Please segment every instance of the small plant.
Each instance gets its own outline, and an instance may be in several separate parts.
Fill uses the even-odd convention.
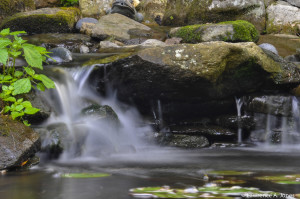
[[[30,101],[25,100],[20,96],[23,94],[29,93],[33,87],[44,92],[46,88],[55,88],[54,82],[44,74],[37,74],[34,68],[43,70],[42,63],[46,61],[47,57],[50,57],[45,48],[26,43],[26,41],[17,35],[27,32],[23,31],[10,32],[10,28],[0,31],[0,63],[3,67],[0,76],[0,97],[4,103],[0,114],[7,114],[11,115],[12,119],[20,119],[25,125],[29,126],[29,122],[21,117],[27,114],[35,114],[40,110],[34,107],[33,107]],[[28,66],[21,67],[17,70],[15,66],[16,60],[20,55],[24,57],[28,65]]]
[[[80,0],[61,0],[61,5],[65,7],[77,6],[78,5],[78,1]]]

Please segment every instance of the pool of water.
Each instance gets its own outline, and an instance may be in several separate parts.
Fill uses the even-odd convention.
[[[150,186],[160,186],[167,185],[179,188],[185,188],[193,186],[202,186],[218,178],[210,175],[208,182],[203,177],[212,170],[227,170],[250,171],[254,173],[247,175],[235,176],[236,179],[245,180],[244,187],[256,187],[265,191],[274,191],[289,194],[295,194],[300,193],[300,185],[284,185],[255,179],[254,177],[263,175],[286,174],[296,174],[300,173],[300,161],[299,157],[300,153],[297,149],[280,150],[276,147],[267,149],[263,148],[220,148],[196,150],[189,150],[148,148],[135,153],[127,154],[113,154],[100,158],[85,158],[62,161],[45,162],[36,167],[26,171],[10,172],[0,176],[0,198],[5,199],[106,199],[130,199],[134,197],[128,193],[131,188]],[[64,178],[60,177],[60,173],[76,173],[78,172],[102,172],[112,174],[108,177],[98,178],[86,178],[82,179],[72,178]]]

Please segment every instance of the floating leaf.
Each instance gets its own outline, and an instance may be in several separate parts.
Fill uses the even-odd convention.
[[[98,178],[111,176],[110,174],[102,173],[65,173],[67,174],[62,174],[61,177],[66,178]]]
[[[300,174],[295,174],[293,175],[285,175],[269,176],[263,176],[257,177],[254,179],[263,180],[269,181],[279,184],[300,184]]]
[[[238,175],[248,175],[253,174],[253,172],[243,171],[237,171],[226,170],[222,171],[209,171],[208,174],[217,175],[233,175],[231,176]]]
[[[14,90],[12,94],[15,95],[19,94],[28,93],[31,89],[31,83],[29,78],[25,78],[18,80],[15,82],[14,81],[13,87],[14,85]]]

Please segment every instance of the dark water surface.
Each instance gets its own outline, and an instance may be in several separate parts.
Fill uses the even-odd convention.
[[[295,174],[300,173],[300,161],[299,157],[300,153],[298,149],[293,149],[282,151],[277,147],[265,149],[246,148],[224,149],[211,149],[195,150],[191,151],[187,150],[169,149],[162,150],[154,149],[146,149],[141,152],[133,154],[127,154],[111,155],[104,158],[90,159],[88,158],[82,159],[43,163],[36,167],[27,171],[17,172],[10,172],[4,175],[0,175],[0,199],[129,199],[134,197],[129,195],[129,189],[139,187],[168,185],[172,187],[183,188],[194,186],[202,186],[206,183],[202,177],[210,170],[228,170],[251,171],[255,173],[251,175],[239,176],[235,177],[246,181],[245,187],[257,187],[265,191],[273,191],[290,194],[295,194],[300,193],[300,185],[283,185],[254,179],[253,177],[263,175],[286,174]],[[60,177],[60,173],[72,173],[75,172],[103,172],[113,174],[109,177],[97,178],[74,179]],[[213,180],[213,176],[208,180]]]

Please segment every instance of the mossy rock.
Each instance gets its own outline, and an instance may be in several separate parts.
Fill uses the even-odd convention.
[[[2,17],[3,18],[6,18],[4,17],[10,16],[16,13],[21,12],[33,10],[35,9],[35,4],[34,0],[1,0],[0,3],[0,21]]]
[[[73,32],[74,26],[78,19],[80,14],[80,10],[76,8],[44,8],[38,10],[26,12],[18,13],[12,16],[5,19],[1,24],[0,29],[9,28],[13,31],[21,30],[25,30],[28,34],[39,33],[58,33]]]
[[[229,21],[223,22],[216,24],[202,24],[186,26],[177,29],[170,33],[172,37],[173,36],[182,38],[184,43],[195,43],[213,41],[239,42],[257,42],[259,38],[259,34],[254,25],[246,21],[242,20],[238,20],[236,21]]]

